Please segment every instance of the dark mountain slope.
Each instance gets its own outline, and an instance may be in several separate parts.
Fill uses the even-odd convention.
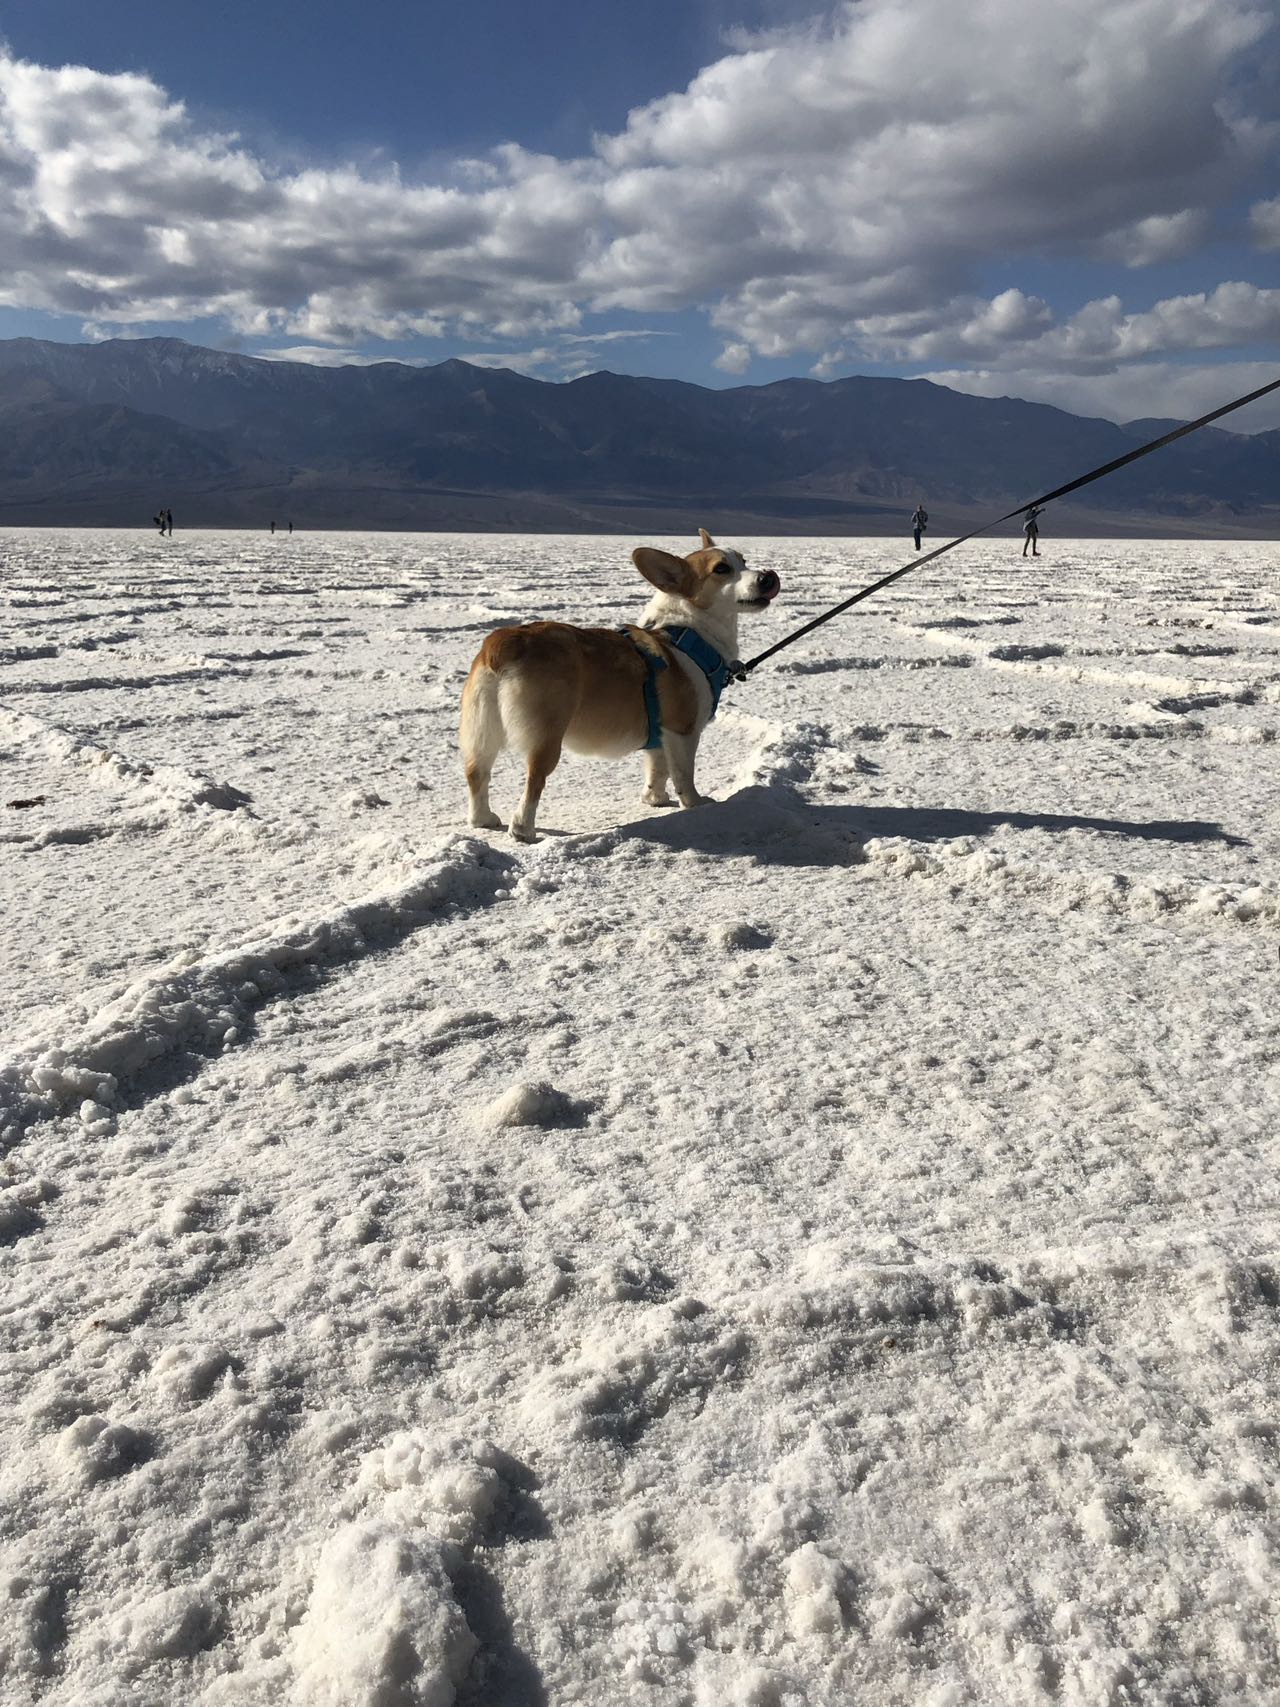
[[[257,522],[287,511],[309,525],[684,529],[694,518],[761,531],[901,531],[903,513],[924,497],[939,527],[962,524],[993,508],[1006,508],[1121,454],[1167,425],[1143,421],[1122,426],[1016,400],[972,397],[923,381],[858,377],[829,382],[800,379],[714,391],[686,383],[598,373],[561,385],[452,360],[427,369],[392,363],[328,369],[206,350],[174,339],[119,340],[90,346],[17,339],[0,342],[0,516],[27,521],[121,520],[162,501],[207,524]],[[1243,435],[1209,428],[1109,478],[1057,523],[1090,529],[1273,531],[1280,497],[1280,434]]]

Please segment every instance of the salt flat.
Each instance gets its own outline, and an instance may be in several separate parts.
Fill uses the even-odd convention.
[[[967,546],[785,652],[730,697],[704,742],[699,781],[720,803],[683,814],[639,805],[639,766],[567,761],[548,788],[536,847],[466,830],[453,733],[461,680],[487,627],[535,615],[616,624],[644,603],[626,539],[8,531],[0,536],[0,1130],[0,1696],[60,1704],[785,1704],[1258,1703],[1280,1699],[1276,1598],[1280,849],[1280,546],[1046,540],[1038,563],[1010,539]],[[903,558],[899,541],[730,540],[783,578],[780,601],[743,631],[748,654]],[[494,785],[500,813],[517,798],[514,762]]]

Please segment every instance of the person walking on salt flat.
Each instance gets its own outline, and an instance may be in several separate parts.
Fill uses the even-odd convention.
[[[928,526],[928,513],[921,500],[911,518],[915,548],[918,552],[921,548],[921,539]]]
[[[1028,510],[1024,526],[1024,546],[1022,556],[1026,556],[1030,545],[1032,556],[1038,556],[1038,519],[1043,513],[1043,507],[1033,506]]]

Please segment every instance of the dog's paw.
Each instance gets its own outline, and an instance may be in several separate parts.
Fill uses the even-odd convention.
[[[681,797],[680,806],[687,809],[716,803],[716,798],[711,796],[699,794],[693,794],[687,797]]]
[[[481,829],[499,829],[503,827],[502,822],[496,814],[491,812],[487,814],[473,814],[470,818],[470,827]]]
[[[658,793],[654,791],[645,791],[642,795],[642,802],[651,807],[659,808],[664,807],[671,807],[676,804],[666,792]]]
[[[539,838],[533,829],[520,826],[513,823],[510,828],[510,836],[518,842],[526,844],[535,844]]]

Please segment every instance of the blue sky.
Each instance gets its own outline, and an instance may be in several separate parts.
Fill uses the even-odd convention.
[[[1063,0],[1030,13],[1022,0],[871,0],[821,9],[782,0],[524,5],[484,0],[459,8],[392,0],[314,0],[305,10],[226,0],[217,8],[56,0],[18,6],[0,6],[0,334],[76,339],[173,333],[204,344],[308,361],[468,359],[560,380],[600,366],[724,386],[797,375],[922,374],[969,391],[1023,396],[1113,418],[1194,414],[1280,373],[1280,83],[1275,0]],[[1280,426],[1280,406],[1261,405],[1241,427]]]
[[[808,15],[809,7],[783,8],[756,0],[726,8],[683,0],[646,0],[646,5],[530,4],[528,0],[471,0],[464,6],[390,0],[310,0],[305,8],[230,0],[208,9],[161,0],[40,0],[39,5],[1,6],[2,33],[19,56],[52,65],[72,61],[103,70],[145,72],[216,125],[231,125],[266,146],[303,144],[309,156],[338,160],[382,149],[407,167],[430,164],[435,155],[482,151],[500,141],[517,141],[534,150],[575,154],[588,149],[594,132],[621,129],[630,109],[686,83],[724,51],[724,32],[735,25],[764,28]]]

